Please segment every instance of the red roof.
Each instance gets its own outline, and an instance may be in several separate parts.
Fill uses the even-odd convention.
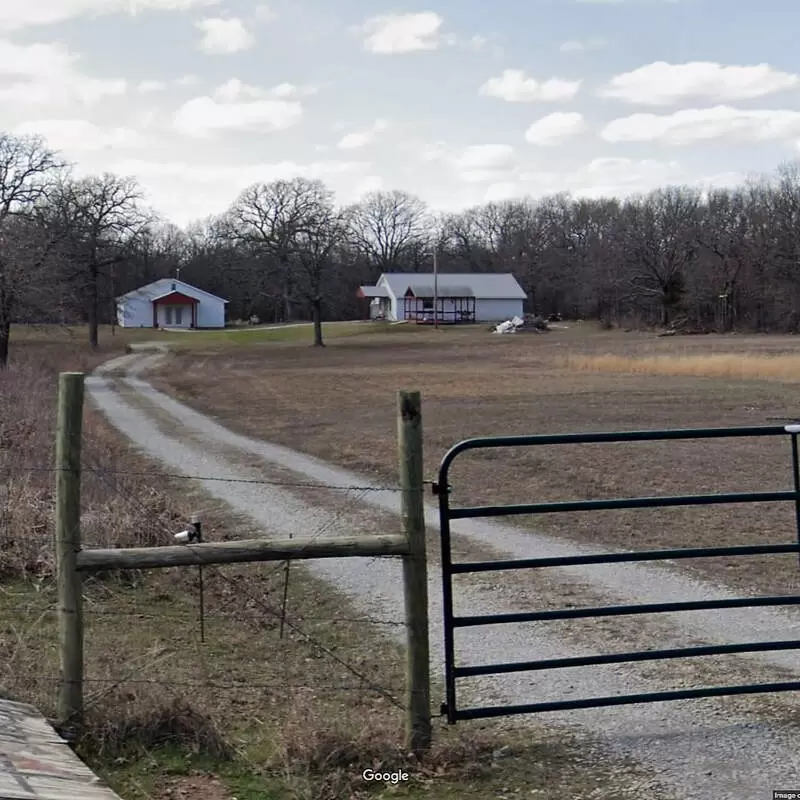
[[[198,299],[186,295],[178,291],[174,291],[153,299],[152,302],[155,305],[166,304],[173,305],[177,304],[182,305],[199,303]]]

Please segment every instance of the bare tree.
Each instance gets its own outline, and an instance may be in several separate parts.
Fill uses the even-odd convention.
[[[658,300],[662,325],[668,326],[672,312],[680,303],[685,292],[687,271],[700,249],[697,237],[700,206],[700,192],[682,187],[668,187],[650,193],[644,198],[626,203],[623,207],[623,222],[627,235],[625,241],[630,264],[636,271],[634,279],[636,288],[645,297],[652,297]]]
[[[142,192],[135,179],[107,174],[62,182],[53,200],[55,214],[69,230],[69,265],[66,271],[66,279],[76,289],[78,302],[85,312],[89,328],[89,343],[94,348],[98,347],[101,304],[101,283],[104,279],[110,297],[114,295],[114,267],[129,258],[134,240],[145,228],[150,218],[141,206]]]
[[[411,258],[422,242],[423,248],[427,239],[429,222],[426,205],[418,198],[405,192],[395,190],[388,192],[379,191],[368,194],[362,201],[346,209],[345,216],[349,241],[356,251],[369,260],[376,272],[388,272],[401,270],[404,260]]]
[[[8,364],[9,345],[11,326],[20,305],[24,302],[31,306],[33,289],[47,285],[41,281],[40,269],[50,254],[54,242],[49,231],[42,230],[34,232],[37,226],[34,209],[46,196],[58,174],[66,165],[54,154],[39,137],[15,137],[4,133],[0,135],[0,369]]]
[[[292,318],[296,279],[293,269],[293,260],[298,232],[308,230],[308,220],[314,217],[321,197],[330,195],[323,182],[296,178],[291,180],[280,180],[267,184],[256,184],[243,191],[220,223],[220,233],[230,241],[248,250],[252,257],[251,263],[259,268],[261,294],[271,294],[273,286],[277,286],[283,301],[284,320],[288,321]]]
[[[315,346],[324,346],[322,334],[322,292],[335,250],[340,246],[344,238],[344,221],[341,213],[335,209],[332,193],[318,185],[314,206],[309,207],[307,217],[295,237],[295,255],[300,268],[299,278],[311,306]]]

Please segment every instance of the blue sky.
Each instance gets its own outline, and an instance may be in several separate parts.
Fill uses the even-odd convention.
[[[42,135],[83,173],[109,170],[137,177],[156,209],[180,225],[223,210],[251,182],[298,175],[325,179],[345,204],[376,188],[403,189],[417,194],[435,208],[453,210],[489,200],[568,191],[576,195],[627,194],[670,183],[724,186],[800,156],[800,66],[795,43],[800,7],[788,0],[757,3],[732,0],[422,0],[419,4],[358,0],[33,0],[0,0],[0,104],[3,130]]]

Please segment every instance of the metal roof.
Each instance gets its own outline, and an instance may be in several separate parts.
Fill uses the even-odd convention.
[[[526,299],[527,295],[512,273],[439,273],[439,281],[442,286],[470,288],[473,296],[479,299]],[[433,276],[431,272],[425,273],[384,273],[378,282],[387,284],[395,297],[403,297],[408,287],[413,285],[426,286],[433,284]]]
[[[225,299],[199,288],[179,279],[166,277],[157,280],[119,296],[116,299],[117,302],[130,298],[140,298],[150,300],[166,291],[166,287],[175,284],[180,287],[223,302],[228,305],[229,301]],[[181,291],[176,286],[176,289],[171,291]]]
[[[471,287],[463,285],[459,286],[439,283],[438,287],[434,291],[434,286],[432,283],[423,285],[417,284],[410,285],[404,295],[410,294],[412,296],[418,298],[433,298],[438,295],[439,298],[470,298],[475,296]]]
[[[366,298],[383,297],[388,297],[388,292],[386,288],[382,286],[360,286],[359,290],[362,296]]]

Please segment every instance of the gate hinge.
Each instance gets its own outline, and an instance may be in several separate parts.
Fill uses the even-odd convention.
[[[433,495],[437,496],[441,494],[445,493],[450,493],[452,487],[449,483],[447,486],[445,492],[442,492],[441,485],[437,482],[432,482],[432,491]]]

